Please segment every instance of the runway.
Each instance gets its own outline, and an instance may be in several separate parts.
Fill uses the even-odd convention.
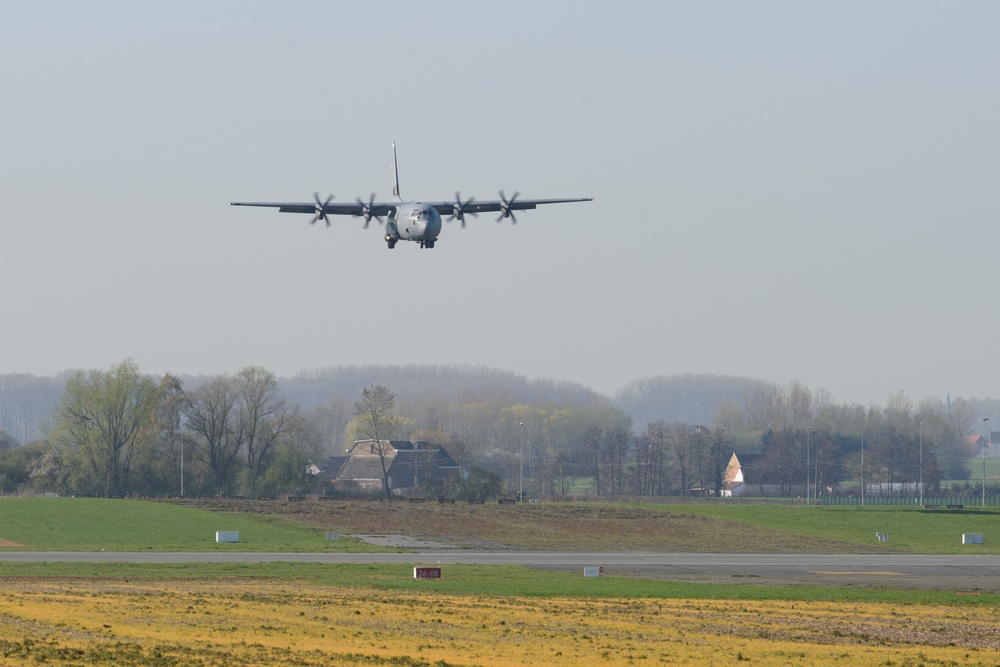
[[[243,552],[37,552],[13,551],[0,553],[0,562],[179,563],[258,563],[275,562],[425,565],[471,564],[514,565],[546,570],[581,571],[585,565],[602,566],[606,574],[640,576],[665,580],[773,584],[822,584],[947,589],[989,592],[1000,592],[1000,556],[962,555],[915,555],[719,554],[507,551],[470,551],[450,549],[409,553],[265,553]]]

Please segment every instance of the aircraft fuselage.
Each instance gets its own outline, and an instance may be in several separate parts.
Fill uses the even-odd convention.
[[[421,248],[433,248],[442,228],[442,221],[439,213],[434,206],[415,202],[400,204],[390,214],[386,223],[385,240],[391,249],[397,240],[404,240],[418,242]]]

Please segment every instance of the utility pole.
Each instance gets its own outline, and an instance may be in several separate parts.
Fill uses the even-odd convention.
[[[810,456],[810,446],[811,426],[807,428],[806,465],[806,505],[809,506],[810,502],[810,476],[809,472]]]
[[[919,505],[923,507],[923,479],[922,472],[923,474],[922,452],[923,448],[922,443],[922,428],[924,423],[922,420],[919,424],[919,481]]]
[[[524,423],[520,421],[520,451],[519,462],[520,466],[519,487],[519,502],[523,502],[523,476],[524,438]]]
[[[865,497],[864,454],[864,432],[867,424],[863,424],[861,428],[861,506],[865,507]]]
[[[982,507],[986,506],[985,498],[986,482],[986,459],[989,440],[987,428],[988,417],[983,419],[984,438],[983,443],[983,471],[982,494]]]
[[[180,439],[180,495],[182,499],[184,496],[184,439],[182,427],[183,427],[183,418],[182,416],[178,423],[178,428]]]

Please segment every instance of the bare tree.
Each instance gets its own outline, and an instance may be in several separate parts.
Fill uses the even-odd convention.
[[[787,415],[787,423],[792,427],[798,429],[808,428],[812,423],[813,410],[812,406],[813,400],[812,392],[801,382],[793,381],[783,391]]]
[[[240,448],[240,441],[234,415],[237,396],[233,380],[228,376],[218,376],[202,386],[192,394],[185,407],[188,429],[201,438],[203,446],[196,449],[195,455],[209,467],[216,493],[222,493],[232,478],[235,460]]]
[[[384,492],[387,500],[391,498],[387,459],[392,450],[389,440],[395,428],[395,418],[392,413],[394,405],[395,397],[391,391],[382,385],[374,385],[363,390],[360,398],[355,404],[355,416],[359,422],[359,431],[373,440],[373,451],[378,455],[382,472]]]
[[[605,433],[604,439],[606,448],[610,483],[610,495],[624,495],[625,491],[626,471],[626,457],[631,435],[627,430],[620,428],[609,428]]]
[[[156,407],[153,414],[153,431],[157,449],[155,457],[149,457],[145,464],[149,484],[158,483],[164,491],[178,489],[183,455],[183,435],[181,431],[181,419],[187,398],[180,379],[167,372],[161,379],[157,391]]]
[[[248,367],[241,370],[235,378],[235,389],[237,393],[238,439],[245,448],[249,477],[249,490],[252,496],[256,494],[257,483],[263,473],[271,450],[288,428],[295,413],[278,394],[276,378],[271,372],[259,367]]]
[[[636,450],[637,462],[637,477],[638,485],[637,492],[641,495],[664,495],[666,491],[666,454],[669,437],[670,426],[663,420],[657,420],[648,424],[645,435],[639,440]]]
[[[827,486],[831,488],[840,481],[845,469],[841,464],[842,456],[839,448],[833,439],[833,435],[828,429],[822,428],[813,432],[811,436],[813,476],[813,486],[816,497],[825,494]]]
[[[694,447],[692,441],[693,427],[686,422],[678,421],[672,424],[666,434],[676,459],[680,486],[680,493],[684,496],[690,495],[694,474]]]
[[[603,446],[603,431],[597,426],[592,426],[587,429],[582,438],[581,445],[581,458],[588,468],[595,483],[596,493],[599,497],[602,492]]]
[[[13,437],[1,428],[0,429],[0,451],[8,451],[14,448],[16,443]]]
[[[804,446],[805,440],[805,434],[791,429],[782,428],[769,431],[763,435],[762,440],[765,450],[761,468],[757,474],[757,479],[760,483],[779,487],[779,495],[784,498],[792,495],[796,484],[805,477],[802,473],[804,462],[804,457],[800,457],[800,444]]]

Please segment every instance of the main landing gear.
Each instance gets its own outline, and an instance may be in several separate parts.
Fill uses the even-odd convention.
[[[428,240],[426,241],[420,241],[418,246],[422,249],[425,248],[429,249],[433,249],[435,246],[436,240]],[[398,239],[388,236],[385,239],[388,249],[394,249],[398,241]]]

